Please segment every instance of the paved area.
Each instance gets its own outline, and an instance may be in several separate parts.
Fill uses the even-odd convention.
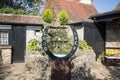
[[[0,69],[0,80],[42,80],[38,78],[36,78],[40,76],[37,76],[32,72],[26,70],[25,65],[24,63],[15,63],[11,65],[4,68]],[[95,68],[91,69],[91,73],[94,78],[94,80],[120,80],[120,66],[105,66],[98,62],[94,65],[94,67]]]
[[[94,80],[120,80],[120,65],[109,66],[105,66],[99,62],[96,62],[96,63],[92,69],[91,68],[91,72],[92,76],[96,79]]]
[[[2,68],[4,69],[0,71],[0,80],[37,80],[35,75],[33,75],[35,74],[29,71],[26,71],[25,66],[25,64],[23,63],[16,63],[12,64],[10,67],[6,68],[8,67],[4,68]]]

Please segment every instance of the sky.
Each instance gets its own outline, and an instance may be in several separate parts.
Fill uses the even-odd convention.
[[[99,13],[101,13],[113,10],[115,7],[120,1],[120,0],[94,0],[94,5]]]

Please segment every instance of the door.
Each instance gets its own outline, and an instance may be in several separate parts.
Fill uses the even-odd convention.
[[[13,53],[12,58],[13,62],[24,62],[25,46],[26,46],[26,28],[22,26],[14,26],[13,29],[13,52],[12,50]]]

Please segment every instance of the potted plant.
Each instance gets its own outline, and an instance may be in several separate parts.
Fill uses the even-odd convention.
[[[53,10],[47,9],[43,12],[42,16],[42,20],[46,23],[49,24],[50,26],[50,28],[48,32],[48,35],[46,35],[50,38],[47,39],[48,45],[48,46],[51,52],[52,51],[54,53],[60,52],[64,53],[64,54],[69,52],[71,49],[71,44],[67,41],[69,40],[67,35],[67,31],[66,31],[67,29],[68,28],[64,26],[68,23],[68,15],[66,11],[65,10],[61,10],[58,15],[58,23],[60,23],[56,26],[54,25],[50,25],[52,23],[54,19],[54,17],[52,11]],[[65,43],[69,46],[67,46],[63,43]],[[67,50],[63,49],[66,48],[67,48]]]
[[[53,10],[47,9],[43,11],[42,15],[42,19],[45,23],[46,24],[51,24],[54,19],[54,17],[52,11]]]
[[[68,15],[66,11],[65,10],[61,10],[58,16],[59,20],[59,24],[62,26],[66,25],[68,22]]]

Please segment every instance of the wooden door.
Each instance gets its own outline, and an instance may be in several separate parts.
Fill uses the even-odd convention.
[[[12,44],[13,48],[13,53],[11,54],[13,54],[12,58],[13,62],[24,62],[25,46],[26,46],[26,28],[22,26],[14,26],[13,29],[13,46]]]

